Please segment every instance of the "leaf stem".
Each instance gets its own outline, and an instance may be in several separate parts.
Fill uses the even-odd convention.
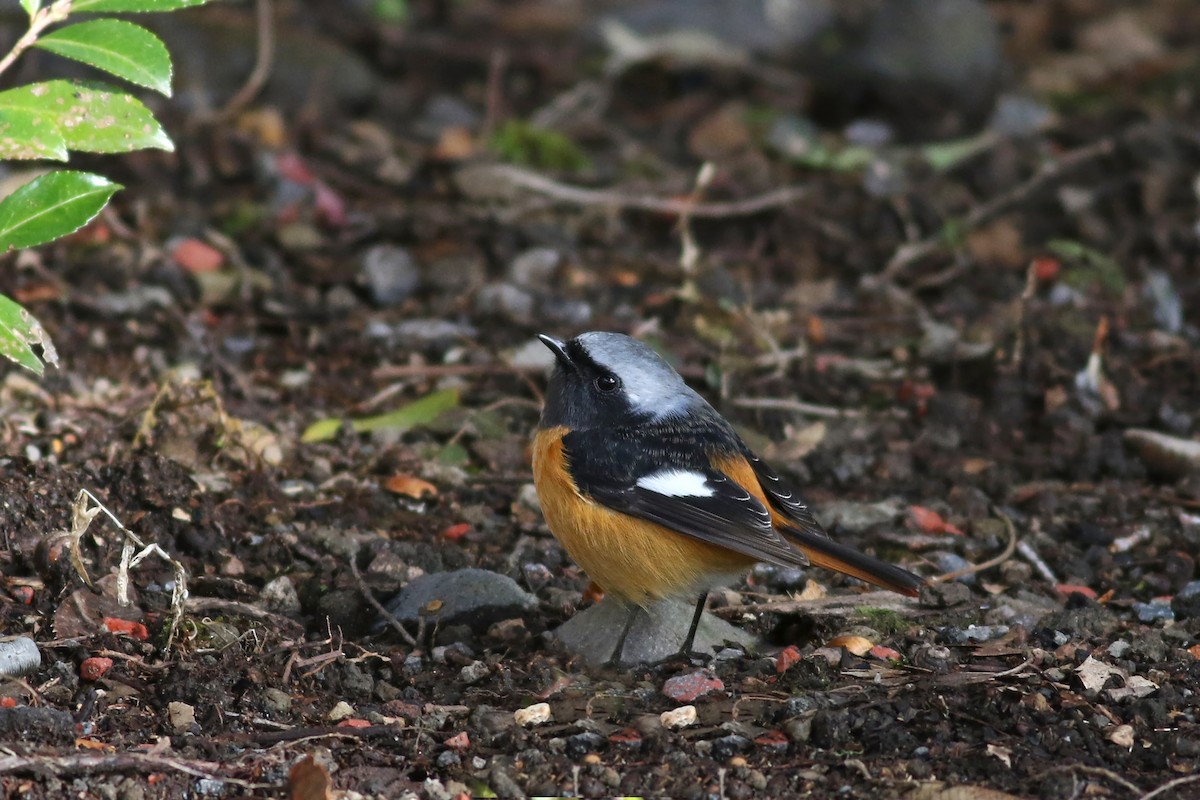
[[[58,0],[50,6],[39,9],[31,20],[29,29],[14,45],[7,55],[0,59],[0,75],[9,68],[24,51],[35,44],[43,31],[51,25],[65,20],[70,14],[74,0]]]

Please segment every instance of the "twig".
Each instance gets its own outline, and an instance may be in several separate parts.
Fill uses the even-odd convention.
[[[857,418],[865,416],[867,412],[856,409],[846,409],[794,400],[779,398],[742,398],[733,400],[733,405],[737,407],[761,410],[789,411],[818,417],[841,418]]]
[[[69,16],[73,0],[59,0],[48,7],[41,8],[32,16],[28,30],[18,40],[0,62],[0,74],[7,70],[24,51],[35,44],[43,31],[51,25],[65,20]]]
[[[999,565],[1011,558],[1017,547],[1017,535],[1015,525],[1010,518],[997,508],[995,512],[1004,522],[1008,536],[1008,542],[1004,550],[997,556],[984,562],[930,578],[929,583],[941,583],[957,579],[964,576],[978,573]]]
[[[1028,560],[1044,579],[1053,584],[1058,584],[1059,580],[1053,571],[1039,555],[1028,541],[1022,540],[1018,545],[1018,551]]]
[[[1014,368],[1019,368],[1023,359],[1026,340],[1026,323],[1029,303],[1033,300],[1036,291],[1038,280],[1037,263],[1034,259],[1027,268],[1025,287],[1019,299],[1016,333],[1011,363]]]
[[[477,364],[427,365],[413,364],[411,365],[387,365],[375,368],[371,373],[372,378],[379,380],[391,380],[409,378],[428,378],[463,377],[480,375],[539,374],[546,371],[546,367],[534,366],[517,366],[498,364]]]
[[[1090,766],[1078,764],[1070,764],[1048,769],[1047,773],[1061,772],[1080,773],[1108,780],[1130,792],[1140,795],[1142,791],[1139,787],[1112,771],[1101,767]],[[1139,799],[1146,800],[1146,796]]]
[[[410,646],[417,647],[417,641],[404,627],[397,618],[376,599],[373,593],[366,584],[358,568],[355,555],[351,555],[348,560],[351,572],[357,583],[360,593],[367,601],[385,620],[392,629]]]
[[[220,773],[227,765],[215,762],[180,759],[140,753],[125,752],[113,754],[78,754],[59,756],[12,756],[0,758],[0,774],[22,773],[49,774],[59,777],[67,775],[88,774],[99,772],[137,772],[171,770],[200,778],[233,784],[248,789],[279,789],[277,784],[252,782],[225,776]]]
[[[1087,162],[1115,152],[1116,141],[1112,138],[1108,137],[1063,154],[1056,159],[1044,162],[1027,180],[973,208],[962,220],[961,229],[965,231],[974,230],[1009,208],[1019,203],[1065,173]],[[940,231],[918,242],[904,244],[897,249],[881,274],[885,280],[894,280],[911,264],[940,250],[945,245]]]
[[[271,0],[257,0],[255,5],[257,38],[255,64],[245,83],[217,115],[217,120],[226,120],[235,116],[253,101],[270,77],[273,66],[275,45],[273,13]]]
[[[617,191],[589,189],[562,183],[526,169],[510,165],[498,165],[488,168],[501,180],[505,180],[513,185],[563,202],[586,206],[596,206],[680,216],[685,214],[693,218],[722,218],[752,215],[793,203],[807,195],[807,189],[799,186],[785,187],[752,197],[734,201],[694,202],[691,197],[679,198],[665,198],[648,195],[633,195]]]
[[[1150,800],[1164,793],[1175,789],[1186,784],[1200,781],[1200,775],[1189,775],[1168,782],[1141,796],[1138,800]]]

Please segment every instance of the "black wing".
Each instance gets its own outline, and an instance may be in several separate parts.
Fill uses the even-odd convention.
[[[758,499],[708,463],[704,448],[713,441],[701,431],[663,425],[652,431],[605,431],[603,435],[591,431],[573,432],[563,439],[568,468],[577,486],[587,496],[610,509],[653,522],[690,537],[761,560],[793,566],[807,566],[806,556],[774,530],[770,512]]]
[[[780,512],[792,525],[806,532],[828,538],[828,534],[812,514],[797,492],[780,478],[771,467],[746,448],[742,453],[752,466],[762,488],[773,508]]]

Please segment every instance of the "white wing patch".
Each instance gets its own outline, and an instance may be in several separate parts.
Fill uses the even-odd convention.
[[[687,470],[667,469],[638,478],[637,487],[666,496],[675,497],[711,497],[715,493],[704,474]]]

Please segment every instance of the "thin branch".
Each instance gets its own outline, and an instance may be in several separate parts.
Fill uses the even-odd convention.
[[[857,418],[866,416],[867,412],[856,409],[846,409],[794,400],[779,398],[740,398],[732,401],[734,406],[744,408],[762,410],[787,411],[818,417],[839,418]]]
[[[29,29],[17,41],[9,52],[0,62],[0,74],[7,70],[25,50],[35,45],[42,32],[51,25],[63,21],[69,16],[73,0],[59,0],[51,6],[39,9],[31,19]]]
[[[218,114],[218,119],[228,119],[235,116],[247,107],[259,93],[269,79],[273,68],[275,48],[274,23],[271,0],[256,0],[255,6],[257,39],[255,64],[245,83]]]
[[[61,756],[12,756],[0,758],[0,774],[50,774],[56,777],[103,772],[141,772],[170,770],[205,779],[232,784],[249,789],[279,789],[278,785],[270,783],[256,783],[226,776],[221,772],[228,766],[220,763],[166,757],[140,753],[125,752],[113,754],[77,754]]]
[[[1015,525],[1009,517],[998,509],[994,511],[1004,522],[1008,536],[1008,542],[1004,550],[997,556],[984,562],[930,578],[929,583],[943,583],[962,577],[978,573],[999,565],[1011,558],[1017,547],[1017,535]]]
[[[417,641],[404,627],[395,616],[377,600],[363,578],[358,568],[355,555],[351,555],[348,560],[351,572],[357,583],[360,593],[367,601],[387,622],[390,627],[410,646],[417,647]]]
[[[489,168],[500,180],[508,181],[511,185],[546,196],[558,201],[583,206],[596,206],[695,218],[722,218],[748,216],[794,203],[807,195],[809,191],[804,187],[796,186],[780,188],[754,197],[731,201],[695,202],[691,195],[683,198],[666,198],[650,195],[634,195],[612,190],[598,190],[579,187],[559,182],[527,169],[510,165],[497,165]]]
[[[962,220],[961,229],[965,231],[974,230],[1010,208],[1020,203],[1062,175],[1092,160],[1112,154],[1116,148],[1116,142],[1113,138],[1108,137],[1067,152],[1055,159],[1042,163],[1033,175],[1023,182],[1004,192],[974,207]],[[941,250],[944,246],[943,235],[940,231],[917,242],[901,245],[895,252],[882,273],[884,280],[893,280],[913,263]]]
[[[1189,775],[1168,782],[1141,796],[1138,800],[1151,800],[1156,797],[1190,783],[1200,781],[1200,775]]]

